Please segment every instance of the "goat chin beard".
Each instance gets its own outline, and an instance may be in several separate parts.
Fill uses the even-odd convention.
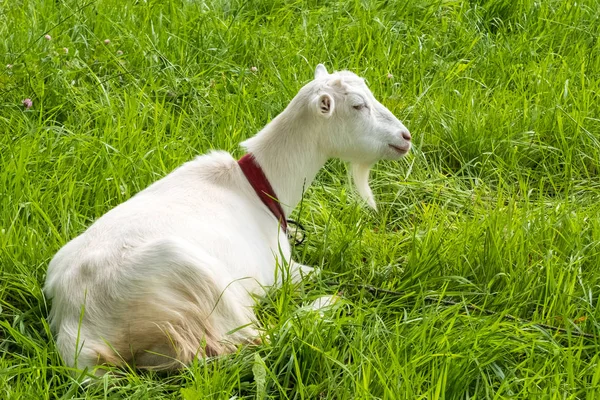
[[[369,185],[369,174],[371,165],[367,164],[359,164],[351,163],[351,172],[354,182],[356,189],[363,200],[365,200],[368,205],[375,210],[377,210],[377,208],[373,194],[371,189]]]

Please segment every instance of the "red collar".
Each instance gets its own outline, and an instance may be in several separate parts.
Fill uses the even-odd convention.
[[[287,225],[285,215],[277,197],[262,169],[252,154],[245,154],[238,162],[238,164],[242,170],[248,181],[260,199],[274,215],[278,220],[284,232],[287,232]]]

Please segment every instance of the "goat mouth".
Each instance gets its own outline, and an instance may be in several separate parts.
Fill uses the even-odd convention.
[[[407,154],[410,148],[410,146],[405,147],[401,147],[390,144],[388,146],[400,154],[403,155]]]

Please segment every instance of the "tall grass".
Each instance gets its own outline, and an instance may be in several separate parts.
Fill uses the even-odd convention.
[[[596,1],[521,0],[301,1],[288,0],[230,1],[0,0],[0,343],[0,392],[3,398],[261,398],[303,399],[324,398],[600,398],[600,341],[580,334],[599,335],[600,255],[600,3]],[[299,288],[273,289],[257,308],[268,341],[225,357],[201,361],[171,376],[124,370],[87,387],[61,363],[46,321],[48,304],[41,291],[48,262],[60,247],[87,228],[96,218],[188,160],[211,149],[225,149],[240,157],[238,143],[256,132],[285,107],[321,61],[330,69],[349,69],[365,77],[375,95],[411,129],[415,151],[401,162],[380,162],[371,174],[379,212],[365,209],[350,186],[343,162],[330,161],[306,194],[301,212],[295,214],[307,229],[307,242],[295,250],[297,261],[322,268],[322,277]],[[338,308],[320,317],[301,307],[322,294],[341,293]],[[31,98],[34,106],[26,110],[21,101]],[[484,314],[468,304],[496,312]]]

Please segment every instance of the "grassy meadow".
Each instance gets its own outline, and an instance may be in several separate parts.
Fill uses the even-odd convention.
[[[110,398],[243,399],[474,399],[499,398],[600,399],[600,4],[597,0],[410,0],[406,1],[184,0],[0,0],[0,399]],[[274,290],[256,307],[268,341],[257,347],[241,347],[236,354],[200,362],[170,375],[121,370],[87,387],[61,363],[46,321],[50,303],[41,292],[48,263],[57,250],[100,216],[188,160],[213,148],[243,155],[237,144],[257,131],[282,110],[321,62],[332,70],[348,69],[366,78],[375,96],[405,123],[413,135],[414,151],[402,161],[378,163],[370,173],[379,211],[369,210],[355,194],[343,163],[334,159],[325,166],[294,215],[306,228],[306,242],[294,250],[297,261],[323,269],[320,278],[296,288],[289,286]],[[324,294],[341,293],[337,308],[320,316],[301,306]]]

